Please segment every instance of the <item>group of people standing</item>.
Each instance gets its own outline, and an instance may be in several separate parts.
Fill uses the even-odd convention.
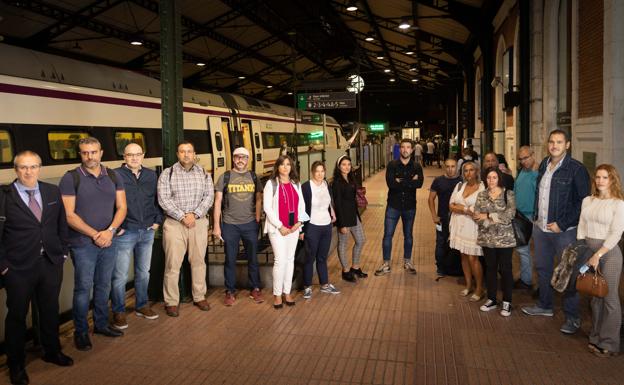
[[[553,316],[553,290],[551,283],[556,257],[577,240],[583,240],[593,253],[586,264],[602,272],[610,290],[606,298],[592,298],[592,325],[588,350],[602,358],[619,353],[621,311],[618,290],[622,265],[622,255],[617,244],[624,230],[624,197],[619,174],[613,166],[606,164],[597,166],[591,181],[587,169],[569,153],[570,139],[566,131],[554,130],[549,135],[547,146],[548,154],[538,165],[533,151],[529,146],[520,147],[518,159],[522,167],[516,180],[500,165],[495,153],[484,154],[482,171],[472,159],[463,159],[457,176],[457,162],[453,159],[445,160],[445,174],[435,179],[431,187],[429,203],[433,221],[437,227],[436,252],[437,273],[439,277],[457,272],[457,260],[450,249],[458,250],[466,287],[459,293],[475,302],[485,299],[479,310],[486,312],[500,308],[501,316],[511,316],[513,288],[531,289],[533,285],[533,261],[537,275],[538,302],[533,305],[520,307],[523,313],[530,316]],[[573,287],[563,292],[563,310],[566,319],[559,329],[563,334],[575,334],[581,326],[578,294]],[[517,244],[512,221],[518,218],[532,222],[533,257],[530,244],[521,245]],[[512,255],[515,248],[520,260],[520,272],[518,281],[513,282]],[[502,302],[497,299],[498,277],[500,273],[502,286]]]

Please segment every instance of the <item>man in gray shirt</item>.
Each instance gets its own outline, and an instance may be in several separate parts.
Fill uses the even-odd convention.
[[[227,307],[235,303],[236,283],[236,262],[239,251],[239,243],[242,238],[248,262],[248,272],[250,292],[250,298],[257,303],[262,303],[257,255],[258,225],[260,219],[263,187],[253,171],[247,171],[247,166],[249,159],[249,151],[242,146],[233,151],[233,169],[225,173],[219,178],[215,187],[215,197],[213,235],[223,240],[225,244],[225,258],[224,271],[226,291],[224,303]]]

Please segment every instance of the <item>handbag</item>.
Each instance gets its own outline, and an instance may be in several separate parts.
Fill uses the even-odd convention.
[[[515,216],[512,220],[512,226],[514,231],[514,235],[516,240],[516,246],[523,246],[528,245],[532,234],[533,223],[520,213],[517,211]]]
[[[368,204],[368,202],[366,196],[366,188],[364,187],[359,187],[357,188],[356,189],[356,197],[357,207],[360,208],[366,208]]]
[[[576,288],[579,293],[586,294],[590,296],[596,297],[603,298],[608,294],[608,285],[606,281],[600,272],[599,266],[593,274],[589,273],[583,273],[578,275],[576,282]]]

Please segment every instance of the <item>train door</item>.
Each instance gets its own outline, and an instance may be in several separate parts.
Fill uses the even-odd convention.
[[[230,167],[227,167],[228,163],[226,160],[226,154],[225,139],[222,130],[222,123],[220,117],[209,117],[208,120],[209,135],[211,136],[212,150],[213,179],[217,180],[219,176],[225,172]],[[227,130],[225,136],[227,138]]]
[[[231,167],[231,160],[230,158],[232,153],[230,139],[230,118],[221,118],[220,131],[221,129],[221,135],[223,139],[223,143],[224,151],[226,156],[225,163],[225,169],[230,171]]]
[[[261,175],[264,173],[263,150],[261,135],[261,127],[259,122],[254,122],[257,124],[252,124],[249,120],[250,126],[250,135],[252,135],[253,140],[251,140],[253,149],[251,153],[253,157],[253,169],[257,175]]]
[[[254,155],[255,153],[254,149],[252,145],[252,124],[251,120],[241,120],[240,128],[240,132],[242,136],[242,146],[246,148],[250,152],[251,156],[249,167],[249,169],[254,170],[256,169],[255,164],[255,159]]]

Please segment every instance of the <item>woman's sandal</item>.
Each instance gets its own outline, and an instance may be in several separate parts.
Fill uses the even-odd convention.
[[[464,297],[468,296],[469,295],[471,291],[468,289],[462,289],[464,290],[460,291],[460,295]]]
[[[481,300],[483,298],[484,294],[484,292],[479,293],[481,294],[474,293],[469,299],[469,301],[473,302],[477,302]]]
[[[598,357],[604,358],[617,356],[618,354],[617,352],[613,352],[606,349],[602,349],[596,346],[596,348],[599,350],[595,351],[592,350],[592,353]]]

